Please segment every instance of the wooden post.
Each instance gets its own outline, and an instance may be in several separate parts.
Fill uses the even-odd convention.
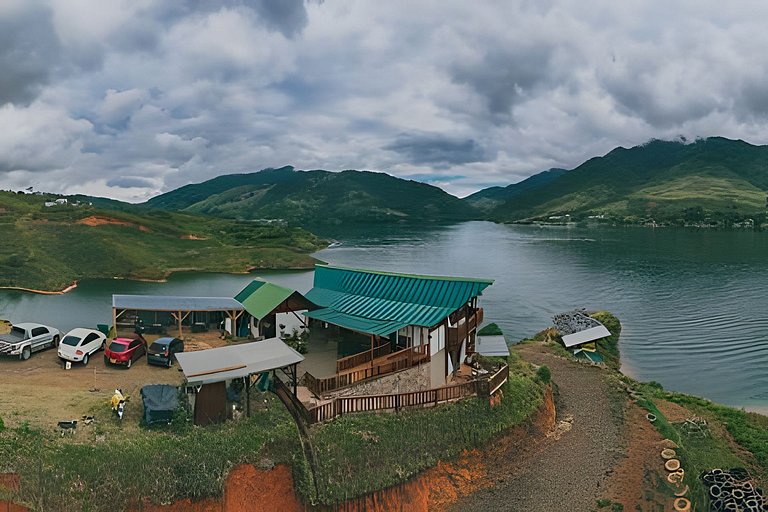
[[[373,365],[374,359],[374,336],[375,335],[371,334],[371,366],[373,369],[374,363]]]
[[[116,324],[117,316],[116,309],[114,306],[112,309],[112,326],[115,333],[115,335],[117,335]]]
[[[297,398],[297,364],[293,364],[293,387],[294,397]]]
[[[182,328],[182,312],[178,310],[178,314],[177,321],[179,338],[181,339],[183,337]]]
[[[246,379],[246,403],[247,417],[250,417],[250,393],[251,375],[249,374]]]

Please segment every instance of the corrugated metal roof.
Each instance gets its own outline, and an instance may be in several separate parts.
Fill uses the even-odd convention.
[[[304,360],[304,356],[288,346],[278,338],[272,338],[261,341],[246,343],[232,346],[208,349],[199,351],[177,353],[176,357],[189,385],[200,385],[244,377],[258,373],[296,364]]]
[[[387,336],[410,324],[401,322],[386,320],[379,320],[348,315],[331,309],[326,308],[305,312],[306,316],[346,328],[355,331],[377,335]]]
[[[507,357],[510,355],[509,348],[503,335],[495,335],[493,336],[477,336],[476,343],[476,352],[485,356],[496,356]]]
[[[600,326],[590,328],[576,333],[563,335],[562,338],[565,347],[570,347],[593,341],[607,337],[612,335],[604,325],[598,325]]]
[[[113,295],[113,308],[149,311],[239,311],[244,309],[243,305],[233,298],[219,297],[191,297],[142,295]]]
[[[318,264],[315,268],[314,287],[306,295],[307,299],[318,305],[349,317],[377,322],[389,321],[396,325],[434,326],[473,297],[480,295],[494,281],[483,279],[405,274],[355,269]]]
[[[260,280],[254,280],[240,292],[234,298],[244,306],[245,310],[254,317],[258,319],[262,319],[270,313],[282,303],[290,297],[295,291],[272,283]]]

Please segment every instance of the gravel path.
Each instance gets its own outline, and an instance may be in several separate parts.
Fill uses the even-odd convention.
[[[559,394],[556,404],[559,436],[553,436],[532,445],[524,452],[504,453],[489,465],[489,478],[495,482],[493,486],[466,497],[450,509],[457,512],[466,510],[546,512],[587,512],[596,509],[596,500],[604,495],[605,485],[612,471],[624,452],[622,445],[622,400],[605,381],[605,372],[597,368],[572,362],[545,352],[541,345],[527,345],[516,348],[523,358],[535,364],[546,364],[550,369]]]

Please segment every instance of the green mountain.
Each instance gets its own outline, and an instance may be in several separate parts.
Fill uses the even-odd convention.
[[[432,185],[398,178],[382,173],[349,170],[341,172],[331,172],[322,170],[298,171],[289,166],[246,174],[235,174],[216,177],[203,183],[188,185],[153,198],[144,204],[150,207],[242,220],[281,219],[289,223],[307,226],[338,225],[350,225],[366,223],[453,221],[477,218],[479,213],[469,204]]]
[[[548,216],[570,214],[572,219],[601,214],[609,218],[626,221],[648,219],[687,222],[714,220],[734,220],[765,215],[768,190],[768,146],[755,146],[743,141],[714,137],[689,143],[656,140],[628,149],[620,147],[601,157],[596,157],[542,185],[516,195],[493,209],[489,214],[495,220],[508,221],[543,218]]]
[[[532,191],[553,181],[567,172],[565,169],[553,168],[534,175],[520,182],[503,187],[497,186],[481,190],[464,198],[464,200],[480,210],[487,212],[491,211],[516,197]]]
[[[302,229],[276,225],[262,225],[251,222],[236,222],[196,215],[158,210],[130,209],[126,203],[116,202],[116,210],[85,203],[73,204],[80,196],[70,196],[68,205],[44,206],[46,196],[0,192],[0,232],[4,241],[0,245],[0,287],[21,287],[42,290],[60,290],[80,278],[113,277],[145,279],[164,279],[171,271],[192,270],[227,272],[243,272],[251,268],[286,268],[309,267],[315,262],[308,254],[324,246],[324,241]]]

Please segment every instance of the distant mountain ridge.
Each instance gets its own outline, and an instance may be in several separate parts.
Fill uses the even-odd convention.
[[[470,204],[434,186],[377,172],[348,170],[339,172],[321,170],[299,171],[290,166],[244,174],[223,175],[201,183],[187,185],[153,198],[144,204],[149,207],[244,220],[269,219],[282,219],[291,223],[310,226],[316,225],[403,222],[458,221],[479,218],[479,212]]]
[[[483,189],[464,198],[465,201],[478,208],[485,211],[491,211],[497,207],[516,197],[532,191],[553,181],[563,175],[568,170],[557,168],[553,168],[534,175],[520,182],[503,187],[499,186]]]
[[[591,215],[601,215],[630,222],[644,219],[698,221],[713,217],[735,219],[765,215],[768,189],[768,146],[756,146],[743,141],[713,137],[692,142],[654,140],[628,149],[619,147],[602,156],[590,159],[572,170],[554,175],[543,173],[501,191],[496,188],[483,190],[466,199],[480,206],[489,198],[496,201],[511,189],[512,195],[489,208],[484,208],[488,217],[498,221],[513,221],[568,214],[575,218]],[[535,186],[525,188],[522,184],[532,181]]]

